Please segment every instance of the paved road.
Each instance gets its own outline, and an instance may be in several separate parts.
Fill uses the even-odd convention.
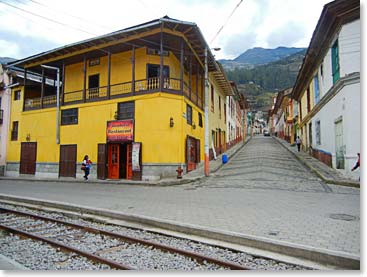
[[[308,170],[287,150],[271,137],[255,137],[244,147],[224,166],[208,179],[185,185],[166,187],[152,187],[89,183],[32,182],[0,180],[0,193],[5,194],[52,200],[99,208],[115,210],[134,215],[143,216],[174,222],[199,226],[217,231],[232,232],[313,247],[322,250],[338,251],[359,256],[360,252],[360,198],[359,189],[325,184]]]

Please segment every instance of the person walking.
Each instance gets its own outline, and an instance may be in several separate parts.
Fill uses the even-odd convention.
[[[302,141],[299,136],[297,136],[296,143],[298,150],[299,153],[300,151],[300,149]]]
[[[82,163],[82,169],[84,172],[84,176],[83,176],[85,180],[88,180],[88,175],[90,174],[90,170],[92,162],[91,161],[88,156],[89,155],[85,155]]]
[[[353,171],[360,167],[360,153],[357,153],[358,157],[358,159],[355,165],[351,170],[352,171]]]

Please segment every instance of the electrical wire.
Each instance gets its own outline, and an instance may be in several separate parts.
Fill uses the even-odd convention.
[[[211,43],[212,43],[223,29],[228,22],[231,17],[232,17],[234,13],[241,4],[243,1],[244,0],[240,0],[240,1],[236,6],[231,13],[227,18],[225,22],[220,28],[216,34],[210,42]]]
[[[93,24],[93,25],[98,27],[102,29],[109,30],[112,28],[110,27],[105,26],[101,25],[95,23],[97,22],[90,21],[80,17],[73,15],[62,10],[53,8],[37,1],[33,0],[27,0],[34,3],[40,6],[42,6],[50,10],[51,10],[55,11],[60,12],[70,17],[72,17],[78,20],[83,21],[89,24]]]
[[[54,23],[62,26],[71,28],[79,31],[85,33],[90,34],[88,35],[98,36],[97,34],[93,33],[90,32],[71,25],[60,22],[41,15],[35,13],[27,10],[20,7],[15,6],[9,3],[4,1],[5,0],[0,0],[0,2],[15,9],[20,10],[24,12],[32,15],[43,19]]]

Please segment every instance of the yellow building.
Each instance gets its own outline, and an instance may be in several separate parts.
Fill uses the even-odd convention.
[[[307,87],[301,94],[299,104],[298,106],[299,110],[299,117],[298,124],[300,131],[300,136],[302,140],[302,147],[304,151],[312,153],[311,147],[312,143],[312,131],[311,112],[314,106],[314,91],[313,87],[315,87],[312,80]]]
[[[84,155],[88,155],[94,164],[91,176],[95,178],[149,180],[176,175],[178,166],[182,166],[185,171],[192,171],[204,158],[204,103],[205,49],[209,48],[196,24],[172,19],[166,17],[102,36],[69,45],[26,58],[11,64],[25,70],[24,77],[13,90],[10,125],[11,136],[9,136],[6,175],[32,174],[41,177],[81,177],[80,165]],[[210,89],[214,94],[214,100],[209,103],[215,107],[209,116],[210,130],[216,130],[215,146],[225,145],[225,96],[232,93],[231,87],[210,51],[207,56]],[[60,79],[59,87],[57,80],[58,75]],[[59,92],[59,105],[57,100]]]

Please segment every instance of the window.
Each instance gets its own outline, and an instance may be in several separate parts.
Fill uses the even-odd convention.
[[[135,106],[135,102],[124,102],[122,103],[118,103],[118,112],[117,119],[120,120],[130,119],[134,119]]]
[[[21,98],[21,90],[16,90],[14,93],[14,101],[20,100]]]
[[[91,66],[95,66],[100,64],[100,58],[96,58],[95,59],[91,59],[90,58],[89,63],[90,68]]]
[[[323,73],[324,69],[323,71],[324,65],[324,63],[322,63],[320,67],[320,74],[322,78],[324,77]]]
[[[317,145],[321,145],[321,136],[320,129],[321,125],[319,119],[317,122],[316,120],[315,131],[316,137],[316,141]]]
[[[227,120],[226,113],[227,112],[226,103],[224,103],[224,122],[226,123]]]
[[[332,47],[332,68],[333,84],[337,83],[335,82],[340,78],[340,74],[339,57],[338,40],[336,40],[336,41]]]
[[[78,108],[74,108],[72,109],[62,110],[61,113],[61,125],[71,125],[78,124]]]
[[[219,118],[221,118],[221,98],[222,97],[218,96],[218,100],[219,106],[218,104],[219,108]]]
[[[203,124],[202,115],[199,111],[198,114],[198,125],[201,127],[203,127]]]
[[[187,123],[190,125],[192,125],[192,107],[188,104],[187,103],[187,108],[186,113]]]
[[[12,122],[11,140],[13,141],[17,141],[18,139],[18,125],[19,125],[18,121],[13,121],[15,122]]]
[[[212,84],[211,87],[211,112],[214,112],[214,88]]]
[[[316,74],[314,77],[314,91],[315,105],[319,102],[320,98],[320,94],[319,83],[318,75]]]

